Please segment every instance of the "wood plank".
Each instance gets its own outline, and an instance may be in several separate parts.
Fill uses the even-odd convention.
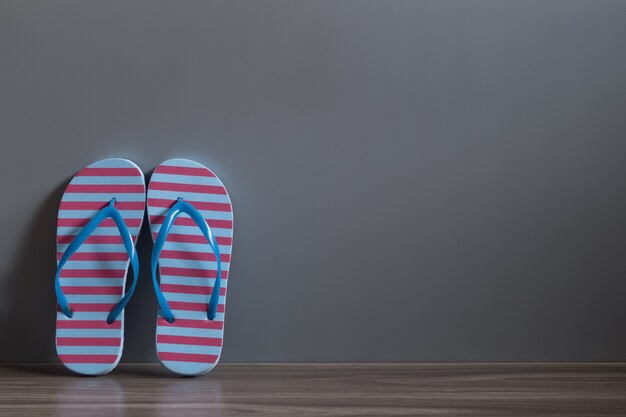
[[[245,414],[260,416],[352,416],[377,415],[498,416],[626,416],[626,363],[571,363],[475,364],[422,363],[418,364],[221,364],[209,375],[193,378],[177,377],[156,364],[122,364],[111,374],[101,377],[82,377],[69,374],[61,365],[0,365],[0,416],[6,416],[157,416],[233,416]]]

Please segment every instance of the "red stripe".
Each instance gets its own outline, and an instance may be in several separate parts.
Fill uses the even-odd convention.
[[[129,184],[69,184],[66,189],[66,193],[145,193],[145,189],[144,185],[138,184],[139,185]]]
[[[198,260],[196,261],[216,261],[216,257],[215,254],[207,252],[195,252],[172,250],[162,250],[160,254],[160,258],[171,259]],[[221,254],[220,258],[222,262],[230,262],[230,254]]]
[[[91,337],[93,338],[75,337],[57,337],[56,342],[57,346],[120,346],[121,342],[121,338],[99,338]]]
[[[213,330],[223,330],[223,321],[219,321],[184,319],[175,319],[174,323],[170,323],[162,318],[158,318],[157,324],[160,326],[164,326],[186,328],[210,329]]]
[[[174,233],[170,233],[167,237],[167,242],[192,243],[203,243],[208,244],[205,237],[201,235],[180,234]],[[232,243],[232,238],[228,237],[215,237],[218,245],[230,246]],[[157,238],[158,233],[153,233],[154,240]]]
[[[173,301],[168,303],[171,309],[175,310],[204,312],[208,311],[208,303],[185,302]],[[219,304],[216,312],[223,313],[225,310],[224,304]]]
[[[154,190],[172,191],[187,192],[197,193],[220,194],[225,195],[226,191],[224,187],[218,186],[195,184],[187,184],[181,183],[165,182],[151,181],[149,187]]]
[[[123,242],[121,235],[91,235],[86,239],[84,243],[91,244],[122,244]],[[73,235],[59,235],[57,238],[57,244],[67,244],[71,243],[75,236]]]
[[[80,171],[76,176],[141,176],[140,171],[136,168],[105,168],[91,167],[87,167]]]
[[[212,289],[206,286],[181,285],[177,284],[162,284],[160,287],[163,292],[174,293],[192,294],[203,295],[210,295]],[[220,295],[223,296],[226,294],[226,288],[222,287],[220,289]],[[64,291],[65,293],[65,286]]]
[[[60,210],[99,210],[103,208],[108,205],[108,202],[82,201],[62,201],[60,205]],[[145,206],[143,201],[129,201],[127,202],[121,201],[115,203],[115,208],[119,210],[144,210]]]
[[[64,294],[69,295],[122,295],[122,287],[118,286],[63,286],[62,289]]]
[[[222,346],[222,339],[220,338],[199,337],[189,336],[158,335],[157,336],[157,343],[180,344],[188,345],[209,346]]]
[[[232,229],[233,222],[229,220],[224,220],[206,219],[209,226],[213,228],[221,228]],[[173,224],[180,226],[198,226],[193,219],[189,218],[178,217]],[[162,224],[165,218],[165,215],[159,215],[157,216],[150,216],[150,220],[152,224]]]
[[[213,363],[217,361],[218,357],[217,355],[191,354],[185,353],[159,352],[158,355],[161,361],[167,361],[191,362],[202,363]]]
[[[128,254],[124,252],[76,252],[71,256],[70,260],[86,260],[109,261],[124,261],[129,259]],[[59,261],[62,257],[64,252],[58,252],[57,257]]]
[[[64,363],[103,363],[112,364],[117,360],[118,356],[116,355],[96,355],[74,354],[62,354],[58,355],[60,360]]]
[[[209,278],[217,278],[217,271],[210,269],[185,268],[175,267],[161,267],[160,270],[161,275],[165,275],[186,277]],[[227,279],[228,271],[222,271],[221,279]]]
[[[121,329],[121,321],[117,320],[111,324],[107,324],[105,320],[80,320],[71,319],[67,320],[57,320],[57,328],[60,329]]]
[[[227,203],[200,202],[198,201],[184,200],[199,210],[208,210],[213,211],[228,212],[232,211],[231,205]],[[170,208],[177,201],[175,200],[151,198],[148,201],[148,205],[154,207],[159,207]]]
[[[155,171],[155,173],[168,174],[197,176],[216,177],[211,171],[206,168],[198,167],[186,167],[174,166],[160,165]]]
[[[122,278],[126,275],[126,270],[122,269],[62,269],[60,275],[61,278]]]
[[[232,238],[230,237],[216,237],[216,242],[219,244],[217,245],[230,246],[232,245]]]
[[[84,227],[92,218],[59,218],[57,223],[58,227]],[[123,219],[127,227],[140,227],[143,217],[139,218],[133,218]],[[113,219],[108,218],[102,221],[98,227],[117,227]]]
[[[71,307],[72,312],[110,312],[116,304],[112,303],[71,303]]]

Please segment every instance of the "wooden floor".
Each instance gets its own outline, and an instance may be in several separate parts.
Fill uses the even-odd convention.
[[[113,373],[100,377],[82,377],[69,374],[59,365],[0,365],[0,416],[162,416],[173,417],[196,416],[357,416],[380,415],[489,416],[626,416],[626,364],[343,364],[245,365],[225,364],[203,377],[185,378],[174,376],[158,365],[144,364],[122,364]]]

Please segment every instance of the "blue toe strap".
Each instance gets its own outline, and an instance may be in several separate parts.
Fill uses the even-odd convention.
[[[214,320],[219,302],[221,279],[221,264],[219,248],[215,237],[202,214],[189,203],[185,202],[182,198],[178,198],[176,203],[171,207],[166,216],[155,241],[151,262],[153,282],[155,290],[163,316],[171,324],[174,320],[173,314],[160,288],[157,278],[157,267],[161,251],[164,245],[176,218],[181,214],[186,213],[191,217],[200,229],[214,253],[216,258],[217,272],[215,283],[212,290],[207,311],[207,316],[209,320]]]
[[[107,218],[112,218],[117,226],[130,259],[133,271],[133,282],[123,298],[114,306],[107,318],[107,323],[111,324],[115,321],[126,305],[134,292],[137,283],[139,268],[138,260],[132,237],[119,211],[114,207],[115,199],[111,199],[108,205],[99,211],[76,236],[69,245],[64,252],[56,270],[55,283],[55,290],[59,307],[64,314],[70,319],[73,315],[66,297],[63,292],[60,283],[60,273],[66,263],[98,226],[101,222]]]

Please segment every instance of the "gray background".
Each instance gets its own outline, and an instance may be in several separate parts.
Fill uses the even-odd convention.
[[[227,361],[375,361],[626,360],[626,1],[198,1],[0,1],[0,189],[2,194],[0,252],[0,361],[55,361],[53,272],[56,212],[63,188],[75,172],[95,160],[116,155],[130,158],[148,172],[169,157],[191,157],[211,167],[229,188],[235,208],[236,230],[223,359]],[[145,233],[139,242],[143,271],[138,289],[128,308],[124,361],[155,361],[153,340],[156,306],[147,266],[152,243]]]

